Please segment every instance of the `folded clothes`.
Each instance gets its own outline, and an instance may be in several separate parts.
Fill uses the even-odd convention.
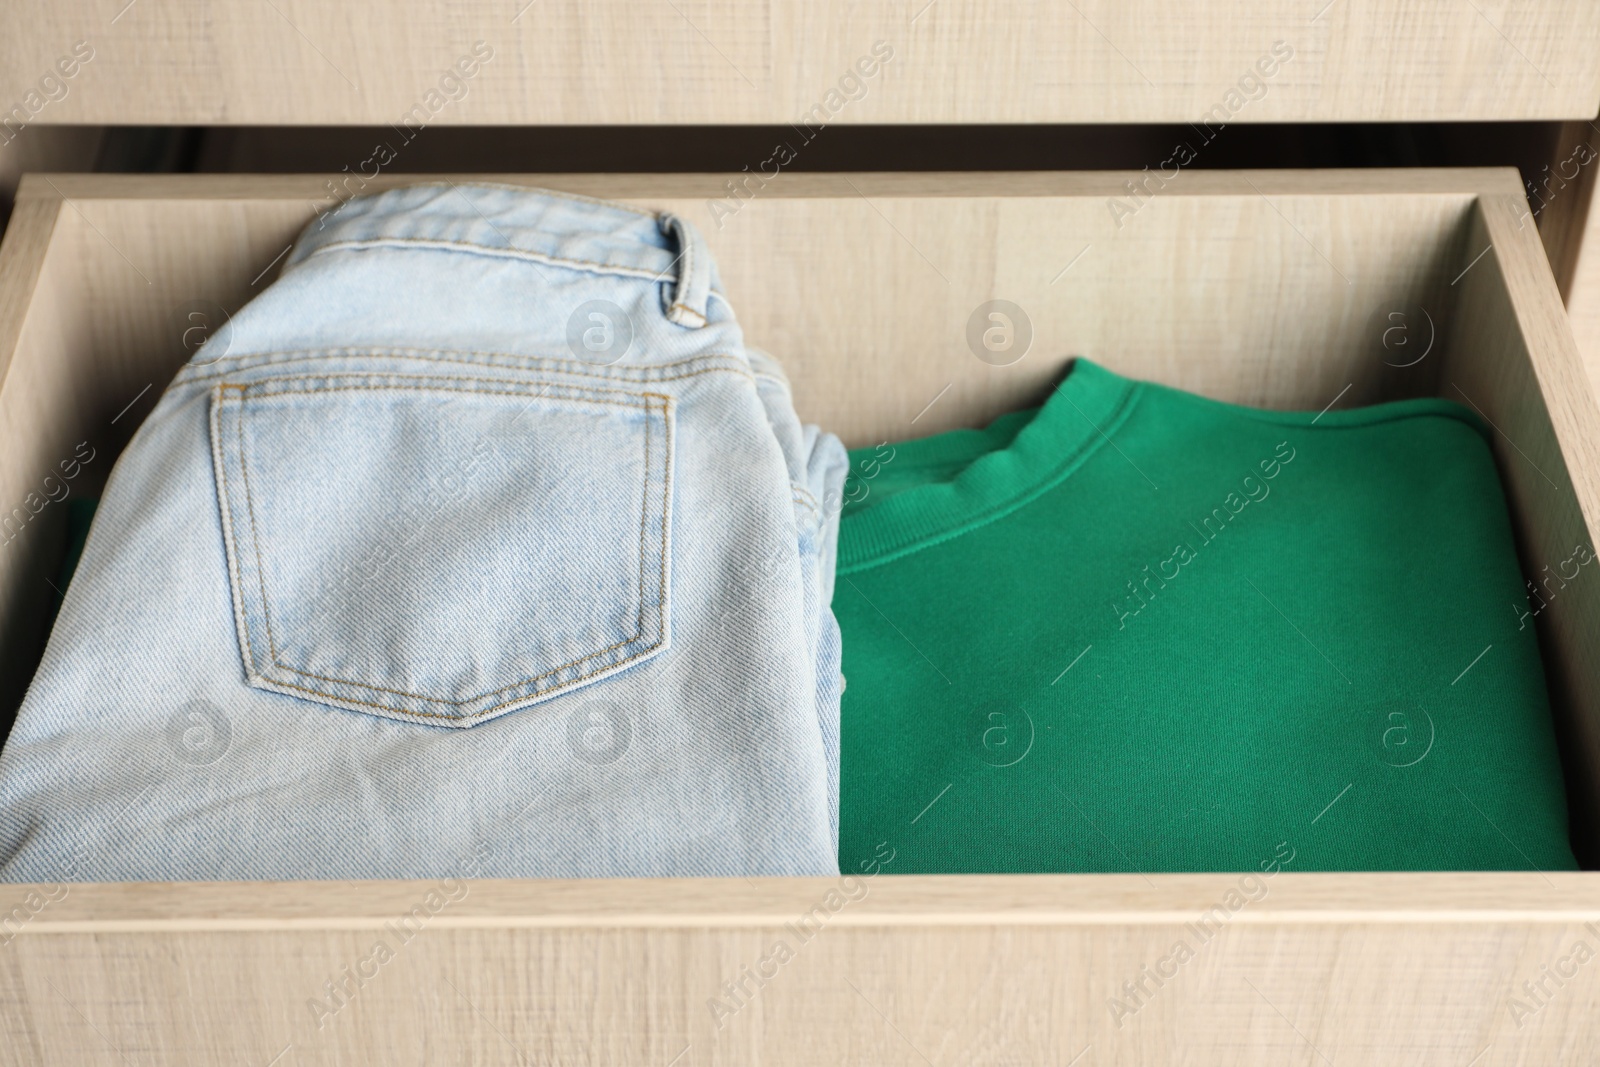
[[[1449,401],[1417,400],[1313,416],[1252,410],[1124,379],[1080,358],[1041,408],[1002,417],[986,428],[856,451],[841,529],[834,606],[844,637],[841,869],[856,872],[887,842],[899,873],[1255,870],[1291,857],[1294,870],[1569,869],[1577,866],[1568,844],[1565,799],[1535,632],[1528,622],[1508,514],[1482,422]]]
[[[703,241],[683,220],[559,194],[444,182],[352,200],[302,233],[279,280],[244,308],[179,373],[117,463],[0,764],[0,880],[22,881],[767,875],[865,873],[893,853],[895,873],[1574,868],[1541,660],[1485,424],[1464,407],[1434,399],[1312,415],[1257,411],[1128,380],[1080,358],[1042,405],[972,429],[845,453],[837,438],[799,421],[780,364],[745,343]]]
[[[777,363],[746,348],[704,243],[684,221],[558,194],[443,183],[359,198],[309,226],[280,277],[184,366],[117,463],[39,669],[0,760],[0,878],[43,881],[566,876],[817,875],[836,873],[839,640],[829,612],[836,508],[847,460],[837,438],[800,426]]]

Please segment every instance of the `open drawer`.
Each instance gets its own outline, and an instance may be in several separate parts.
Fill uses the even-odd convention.
[[[1600,1041],[1600,873],[1278,874],[1240,905],[1240,875],[895,877],[890,866],[847,887],[828,879],[0,886],[0,1063],[253,1063],[455,1062],[686,1064],[1555,1063]],[[801,416],[831,426],[853,445],[973,425],[1034,400],[1071,355],[1230,402],[1312,410],[1425,394],[1465,396],[1491,423],[1525,573],[1533,577],[1600,531],[1600,419],[1514,170],[1191,173],[1159,190],[1126,173],[784,176],[749,197],[731,198],[723,176],[543,176],[538,184],[676,211],[705,233],[748,337],[785,361]],[[297,231],[334,202],[327,178],[33,176],[25,179],[0,257],[0,501],[24,502],[82,441],[96,454],[71,492],[88,492],[199,338],[268,283]],[[1600,579],[1576,579],[1537,618],[1564,757],[1577,853],[1589,869],[1600,855]],[[32,509],[0,553],[0,644],[6,705],[14,705],[43,646],[65,507]],[[1014,303],[1032,333],[1023,358],[998,367],[968,346],[969,321],[991,299]],[[1395,359],[1396,326],[1414,347]]]

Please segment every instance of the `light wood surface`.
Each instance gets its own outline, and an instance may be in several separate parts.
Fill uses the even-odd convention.
[[[1573,221],[1582,222],[1576,232],[1569,232],[1563,244],[1570,257],[1570,279],[1566,293],[1566,303],[1572,329],[1595,389],[1600,395],[1600,210],[1595,210],[1592,201],[1593,174],[1588,174],[1591,200],[1584,212]],[[1586,141],[1600,153],[1600,134],[1591,123],[1585,123]],[[1600,157],[1585,168],[1593,172],[1600,166]]]
[[[830,927],[946,926],[1001,921],[1029,925],[1173,925],[1193,919],[1240,879],[1234,874],[945,876],[885,876],[861,879],[869,889],[829,919]],[[196,931],[378,929],[437,885],[426,881],[330,881],[314,883],[172,883],[78,884],[23,928],[29,935]],[[1480,872],[1442,876],[1430,873],[1312,874],[1286,872],[1265,879],[1269,892],[1232,916],[1231,925],[1399,924],[1426,921],[1562,924],[1600,919],[1600,887],[1587,872]],[[776,926],[803,912],[839,880],[802,878],[714,879],[477,880],[466,895],[429,921],[432,928],[588,926],[605,928],[735,926]],[[0,902],[19,894],[20,887],[0,886]],[[315,894],[281,891],[314,884]]]
[[[856,445],[974,425],[1036,400],[1069,357],[1083,354],[1129,373],[1244,404],[1321,409],[1345,383],[1356,382],[1346,402],[1371,401],[1388,389],[1430,390],[1426,377],[1383,382],[1373,316],[1397,301],[1446,307],[1473,196],[1516,188],[1514,171],[1424,169],[1397,172],[1186,172],[1140,202],[1127,193],[1128,173],[786,175],[724,215],[724,177],[707,175],[489,176],[486,180],[565,189],[673,211],[691,220],[708,239],[748,339],[779,357],[792,377],[798,410]],[[272,275],[258,276],[329,199],[324,178],[304,177],[52,175],[30,179],[23,196],[72,197],[57,244],[76,286],[133,286],[143,298],[116,299],[79,328],[91,330],[102,382],[136,390],[153,349],[181,360],[170,325],[173,308],[197,298],[236,308]],[[1035,330],[1030,351],[1015,365],[994,368],[976,358],[966,342],[967,321],[980,304],[997,297],[1020,305]],[[417,180],[387,176],[364,185],[367,192]]]
[[[303,0],[68,3],[17,0],[7,6],[0,29],[0,101],[20,100],[78,40],[89,40],[95,56],[71,82],[69,93],[38,110],[42,123],[247,124],[398,124],[479,40],[493,55],[448,104],[430,108],[429,124],[788,124],[814,108],[880,40],[894,51],[889,64],[833,110],[832,123],[1190,122],[1224,103],[1233,122],[1426,121],[1592,117],[1600,108],[1600,10],[1589,0],[1086,0],[1057,4],[963,0],[754,4],[636,0],[465,0],[459,3],[327,4]],[[1278,41],[1294,51],[1284,68],[1260,82],[1243,81]]]
[[[1526,207],[1536,222],[1559,290],[1566,301],[1571,297],[1579,258],[1588,225],[1597,172],[1600,168],[1600,130],[1591,119],[1553,124],[1546,158],[1534,164],[1522,164],[1528,171],[1525,184],[1531,185]]]
[[[1580,1061],[1600,1040],[1600,874],[1199,875],[895,878],[876,879],[63,886],[0,886],[0,1063],[388,1064],[400,1062],[703,1064],[1543,1064]],[[539,184],[681,211],[704,230],[749,337],[785,361],[803,412],[864,441],[977,423],[1031,396],[1072,354],[1230,401],[1310,409],[1461,388],[1497,427],[1499,461],[1529,573],[1600,528],[1600,419],[1536,231],[1521,219],[1514,171],[1186,173],[1116,226],[1108,206],[1130,174],[802,175],[770,186],[717,228],[709,207],[725,179],[715,176],[541,176]],[[322,178],[48,176],[28,177],[0,256],[0,489],[14,500],[75,440],[97,441],[107,464],[184,357],[172,309],[208,302],[233,310],[271,281],[281,252],[327,200]],[[1541,637],[1573,777],[1582,851],[1594,862],[1599,592],[1577,584],[1542,617]],[[1034,349],[1012,367],[991,367],[965,348],[970,310],[993,297],[1017,301],[1035,323]],[[1387,308],[1423,309],[1437,325],[1437,356],[1404,373],[1385,367],[1381,339]],[[0,552],[6,618],[25,628],[44,538],[30,554]],[[393,925],[432,893],[446,902],[407,940]],[[1182,940],[1192,952],[1170,976],[1148,977]],[[358,972],[343,1008],[326,987],[349,967]],[[827,918],[809,935],[792,925],[820,905]],[[761,967],[781,939],[793,957]]]
[[[73,409],[73,375],[61,373],[65,368],[90,362],[80,346],[77,359],[63,349],[70,316],[62,314],[61,301],[67,290],[57,275],[63,258],[50,250],[62,204],[30,199],[17,205],[0,246],[0,441],[0,538],[6,542],[0,549],[0,698],[7,709],[15,708],[44,644],[46,611],[52,599],[49,583],[62,531],[62,510],[46,506],[35,515],[27,494],[43,491],[42,480],[71,449],[64,439],[73,429],[95,424],[84,412]],[[19,530],[13,517],[21,515],[24,523]]]
[[[1510,503],[1525,574],[1538,580],[1572,556],[1576,545],[1594,546],[1593,532],[1600,527],[1600,414],[1545,257],[1526,219],[1527,203],[1517,191],[1479,197],[1468,232],[1467,248],[1489,250],[1454,283],[1461,289],[1441,363],[1440,394],[1474,407],[1493,425],[1498,468]],[[1600,583],[1573,582],[1560,588],[1539,616],[1542,653],[1566,760],[1568,787],[1573,803],[1575,847],[1590,867],[1600,862],[1600,600]]]
[[[104,131],[97,127],[61,127],[38,126],[22,131],[8,140],[0,134],[0,233],[11,210],[11,203],[23,173],[35,171],[87,171],[93,168]]]
[[[1213,910],[1239,883],[1231,876],[951,878],[875,878],[803,939],[792,925],[839,886],[826,880],[641,883],[475,883],[403,944],[391,925],[437,887],[427,883],[199,886],[76,887],[0,949],[0,1009],[7,1014],[0,1054],[8,1063],[377,1063],[412,1062],[714,1064],[1068,1064],[1234,1063],[1239,1064],[1554,1063],[1593,1045],[1600,966],[1571,964],[1577,943],[1599,944],[1600,897],[1588,875],[1327,876],[1280,874],[1262,884],[1266,894],[1221,921]],[[392,960],[370,967],[344,1009],[330,1013],[326,983],[374,956],[380,939],[393,946]],[[1513,1016],[1510,999],[1566,959],[1570,975],[1528,1016]],[[1183,940],[1195,954],[1161,982],[1145,977]],[[793,957],[758,973],[780,939]],[[749,993],[742,1005],[723,984],[743,980]],[[1147,994],[1135,1002],[1121,987],[1141,980]],[[1113,997],[1137,1011],[1113,1012]]]

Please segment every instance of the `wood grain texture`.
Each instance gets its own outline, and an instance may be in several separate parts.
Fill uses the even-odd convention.
[[[1600,1041],[1600,873],[897,877],[851,879],[0,886],[0,1064],[388,1064],[399,1062],[706,1064],[1536,1064],[1577,1061]],[[1527,572],[1600,527],[1600,418],[1514,171],[1186,173],[1116,220],[1108,205],[1135,175],[798,175],[764,189],[715,225],[722,176],[540,176],[539,184],[681,211],[703,228],[749,337],[784,359],[803,412],[864,441],[980,422],[1042,387],[1072,354],[1230,401],[1317,410],[1403,395],[1464,393],[1490,418]],[[290,240],[331,201],[323,178],[49,176],[25,179],[0,272],[0,490],[30,486],[57,441],[96,440],[111,457],[184,357],[178,311],[206,301],[232,311],[270,281]],[[1600,590],[1574,585],[1539,620],[1587,851],[1593,863]],[[1023,305],[1035,326],[1034,348],[1008,368],[980,362],[964,337],[972,308],[999,296]],[[1382,344],[1392,310],[1429,321],[1438,355],[1397,372]],[[0,593],[14,606],[31,573],[0,555]]]
[[[1600,966],[1573,963],[1579,944],[1600,945],[1600,907],[1591,876],[1278,876],[1251,886],[1257,899],[1228,914],[1220,906],[1240,879],[1220,876],[925,879],[881,876],[854,888],[860,899],[822,917],[813,909],[839,887],[827,881],[740,882],[567,884],[481,883],[414,932],[396,924],[433,887],[424,884],[143,888],[169,921],[135,932],[35,919],[0,949],[1,1060],[17,1064],[422,1062],[696,1064],[869,1064],[1158,1063],[1558,1063],[1593,1043]],[[241,917],[262,913],[262,900],[293,900],[315,925],[252,925],[183,918],[199,902]],[[119,910],[110,887],[76,887],[56,906],[66,911],[99,894],[98,910]],[[1530,998],[1522,982],[1544,982],[1548,995]]]
[[[1600,141],[1593,120],[1557,123],[1546,158],[1525,177],[1531,188],[1528,197],[1531,212],[1536,220],[1555,281],[1564,301],[1570,301],[1582,246],[1588,225],[1600,154],[1594,143]]]
[[[57,127],[41,126],[12,135],[8,131],[0,136],[0,233],[3,231],[20,178],[24,172],[85,171],[93,169],[104,131],[96,127]]]
[[[956,926],[978,922],[1008,922],[1026,925],[1171,925],[1191,921],[1240,880],[1232,874],[931,876],[859,877],[869,888],[829,918],[830,927]],[[71,885],[49,908],[14,930],[18,936],[191,931],[378,929],[440,883],[425,881],[331,881],[312,883],[127,883]],[[1270,889],[1230,918],[1231,924],[1403,924],[1432,920],[1479,923],[1562,924],[1600,920],[1600,886],[1589,872],[1532,872],[1312,874],[1286,872],[1265,879]],[[805,911],[839,881],[825,878],[684,879],[476,880],[466,895],[429,921],[432,928],[591,926],[610,928],[778,925]],[[22,894],[21,886],[0,886],[0,903],[8,907]]]
[[[75,41],[89,40],[95,57],[32,121],[47,123],[252,124],[395,124],[434,91],[450,102],[427,108],[428,124],[787,124],[838,92],[830,123],[1139,123],[1196,121],[1221,103],[1236,122],[1423,121],[1592,117],[1600,108],[1600,11],[1588,0],[1208,0],[1178,4],[1159,0],[1081,0],[1066,4],[1009,4],[988,0],[917,0],[873,5],[639,0],[425,3],[355,6],[289,0],[243,5],[205,0],[101,5],[21,0],[7,7],[0,39],[0,101],[23,101]],[[440,79],[479,40],[494,53],[461,88]],[[894,51],[886,68],[857,86],[847,76],[879,40]],[[1294,52],[1286,67],[1261,82],[1242,81],[1279,40]]]
[[[234,201],[300,200],[318,210],[344,196],[415,184],[483,182],[550,189],[629,202],[656,199],[715,199],[726,196],[729,174],[677,173],[634,173],[486,173],[440,176],[385,174],[370,180],[343,174],[56,174],[36,176],[27,192],[40,197],[80,200]],[[931,198],[964,197],[1127,197],[1126,184],[1144,176],[1132,171],[1027,171],[786,173],[769,187],[784,198],[844,198],[865,195]],[[1508,167],[1412,168],[1231,171],[1202,169],[1186,171],[1163,190],[1163,195],[1196,196],[1265,192],[1270,194],[1404,196],[1495,193],[1520,188],[1515,170]]]
[[[1494,427],[1497,462],[1512,510],[1524,572],[1548,602],[1537,616],[1544,660],[1566,761],[1569,792],[1573,800],[1575,847],[1590,867],[1600,861],[1595,833],[1600,832],[1600,649],[1600,582],[1564,581],[1558,574],[1580,545],[1595,549],[1594,531],[1600,530],[1600,483],[1584,474],[1600,463],[1600,409],[1563,313],[1543,248],[1528,219],[1525,199],[1510,193],[1481,196],[1474,214],[1467,247],[1486,251],[1457,281],[1462,290],[1443,359],[1441,394],[1476,408]]]
[[[70,449],[63,447],[62,434],[89,421],[70,409],[72,388],[62,371],[69,363],[61,330],[66,320],[59,303],[66,290],[59,280],[63,256],[51,253],[56,224],[64,208],[60,201],[31,200],[17,206],[0,245],[0,441],[0,570],[0,706],[9,711],[19,701],[44,646],[46,610],[50,601],[49,577],[60,541],[60,510],[36,510],[28,495],[41,492],[43,478]],[[21,350],[28,358],[13,358]]]
[[[706,234],[748,340],[778,356],[790,374],[800,415],[826,424],[853,445],[976,425],[1038,399],[1073,355],[1085,355],[1135,377],[1154,378],[1221,399],[1270,407],[1321,409],[1346,383],[1357,383],[1347,402],[1434,388],[1426,378],[1384,376],[1376,316],[1407,301],[1444,307],[1473,196],[1516,187],[1515,171],[1427,170],[1382,172],[1189,172],[1158,187],[1140,174],[1096,173],[788,175],[739,201],[726,194],[726,178],[708,175],[488,177],[609,197],[681,214]],[[105,375],[160,349],[181,360],[170,325],[174,308],[201,299],[236,309],[300,227],[331,203],[327,179],[293,176],[104,177],[59,175],[30,180],[23,193],[73,198],[68,217],[87,285],[138,286],[144,299],[115,299],[88,324]],[[979,306],[995,298],[1016,302],[1030,321],[1034,339],[1025,355],[1010,366],[994,367],[975,356],[966,331]],[[167,238],[175,230],[209,234],[192,248]],[[368,192],[408,182],[387,177],[348,189]]]
[[[1578,191],[1588,193],[1589,201],[1582,212],[1570,212],[1569,226],[1560,243],[1569,263],[1570,277],[1564,291],[1571,326],[1590,378],[1600,395],[1600,210],[1595,210],[1593,204],[1594,174],[1588,174]],[[1587,122],[1579,136],[1592,147],[1600,149],[1600,136]],[[1585,169],[1593,171],[1600,166],[1598,158]]]

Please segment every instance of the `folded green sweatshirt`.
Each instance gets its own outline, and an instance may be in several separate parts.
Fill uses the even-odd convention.
[[[1443,400],[1416,400],[1317,415],[1253,410],[1122,378],[1080,358],[1042,407],[1005,416],[986,428],[857,451],[841,531],[834,609],[844,634],[840,867],[853,873],[886,843],[896,851],[895,873],[1257,870],[1292,856],[1292,870],[1572,869],[1565,800],[1535,629],[1489,444],[1489,429],[1467,409]],[[1580,582],[1595,559],[1586,546],[1574,546],[1560,573]]]

